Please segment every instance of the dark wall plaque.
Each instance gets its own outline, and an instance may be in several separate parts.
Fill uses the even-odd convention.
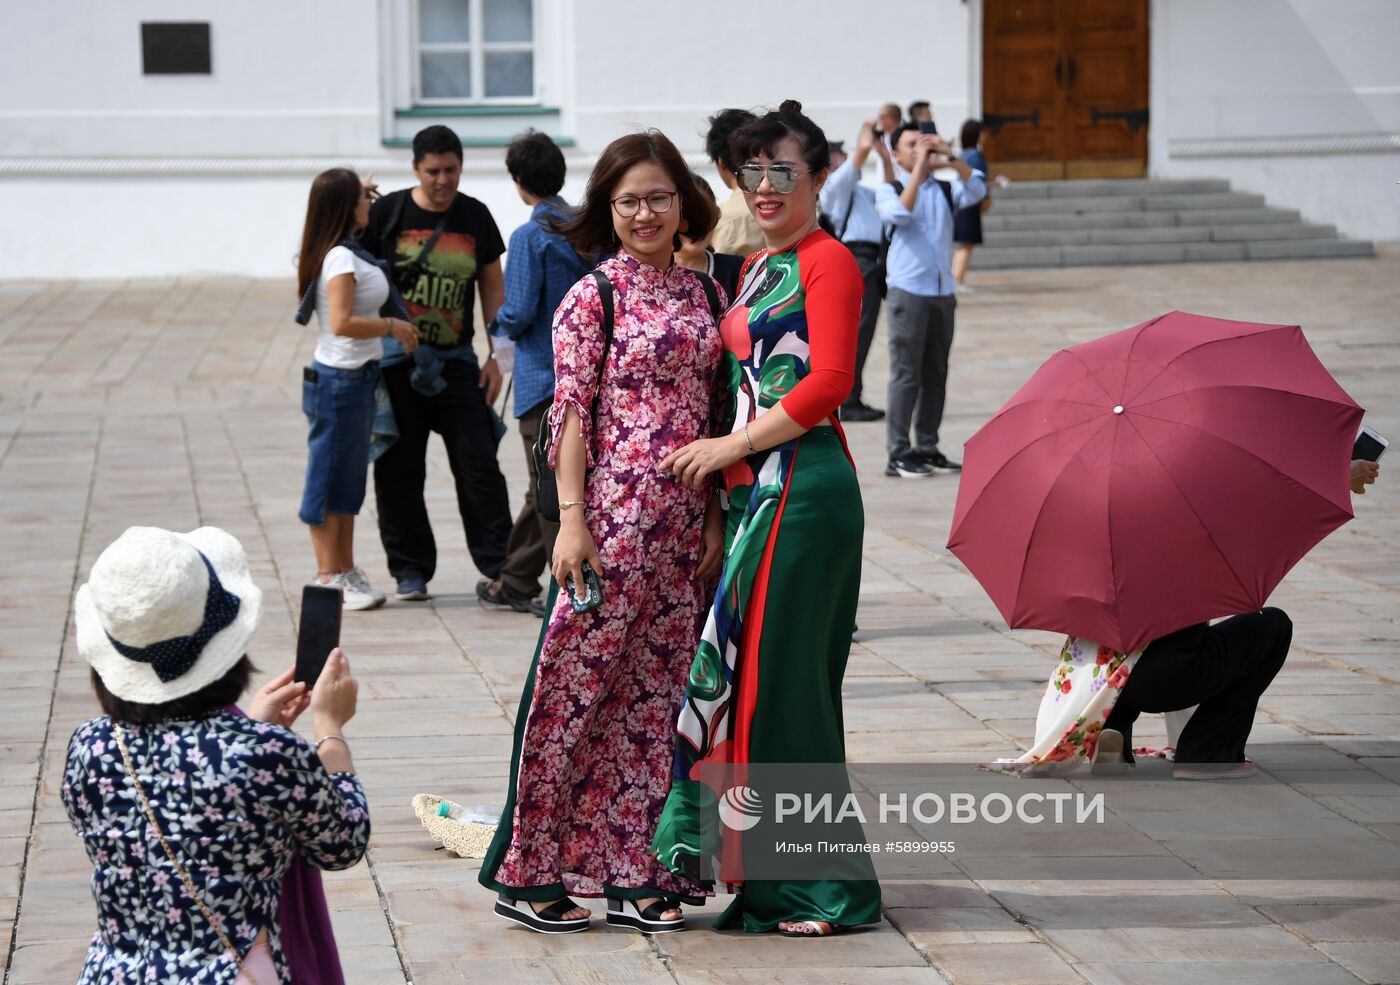
[[[211,53],[210,24],[206,22],[150,22],[141,24],[143,74],[211,74]]]

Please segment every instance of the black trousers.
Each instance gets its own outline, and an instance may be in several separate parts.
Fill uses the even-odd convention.
[[[431,581],[436,569],[436,546],[424,499],[425,461],[429,432],[441,434],[455,483],[458,504],[470,554],[477,568],[489,578],[495,578],[503,568],[512,521],[505,479],[499,467],[491,418],[479,382],[479,369],[471,363],[453,359],[445,363],[442,376],[446,390],[431,398],[414,390],[409,381],[412,363],[402,363],[382,370],[401,437],[373,463],[379,530],[391,574],[396,580],[415,575]]]
[[[1141,712],[1160,713],[1198,706],[1183,730],[1174,757],[1181,763],[1236,763],[1244,761],[1244,746],[1251,730],[1259,699],[1284,664],[1291,642],[1292,624],[1285,612],[1273,607],[1258,612],[1238,615],[1211,626],[1202,623],[1152,642],[1140,657],[1103,728],[1120,731],[1131,749],[1131,727]]]
[[[858,342],[854,384],[846,403],[853,405],[860,403],[863,391],[863,371],[874,336],[882,301],[884,268],[879,264],[879,244],[859,243],[847,244],[857,261],[863,281],[863,296],[858,331]]]

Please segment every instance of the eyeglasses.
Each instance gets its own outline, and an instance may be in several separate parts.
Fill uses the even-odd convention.
[[[362,189],[363,197],[372,202],[379,200],[382,196],[380,192],[376,188],[366,187]]]
[[[620,218],[631,218],[636,216],[644,202],[650,212],[657,215],[667,213],[672,207],[677,193],[656,191],[649,194],[644,198],[628,195],[612,199],[611,204]]]
[[[766,177],[775,193],[782,194],[791,193],[796,186],[798,177],[805,174],[810,174],[811,170],[797,170],[790,166],[781,164],[765,166],[758,164],[744,164],[734,172],[747,192],[757,192]]]

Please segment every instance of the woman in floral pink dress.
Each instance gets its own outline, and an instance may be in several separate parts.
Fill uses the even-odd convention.
[[[544,933],[586,930],[590,913],[568,895],[608,898],[608,923],[648,933],[683,929],[679,902],[702,903],[706,889],[660,866],[648,848],[671,783],[675,716],[703,621],[706,579],[716,574],[723,555],[722,512],[710,486],[693,491],[657,465],[668,453],[710,433],[711,390],[723,347],[715,320],[723,298],[706,276],[672,262],[679,231],[703,239],[718,215],[669,139],[655,131],[618,138],[604,151],[591,176],[584,202],[561,229],[581,255],[615,254],[577,284],[567,294],[553,318],[556,390],[550,421],[562,523],[552,562],[551,610],[521,696],[506,809],[479,880],[499,893],[496,914]],[[558,586],[570,577],[580,586],[585,562],[601,577],[603,605],[578,614]],[[605,352],[605,311],[611,301],[613,337]]]

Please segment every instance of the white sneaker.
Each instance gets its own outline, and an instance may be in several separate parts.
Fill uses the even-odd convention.
[[[364,570],[357,566],[343,573],[345,608],[355,610],[375,608],[384,604],[386,597],[384,592],[376,590],[372,587]]]
[[[343,607],[350,610],[362,610],[374,608],[383,603],[383,598],[376,599],[372,590],[367,593],[360,590],[348,581],[348,572],[334,574],[326,581],[317,580],[313,583],[319,586],[337,589],[341,592]]]

